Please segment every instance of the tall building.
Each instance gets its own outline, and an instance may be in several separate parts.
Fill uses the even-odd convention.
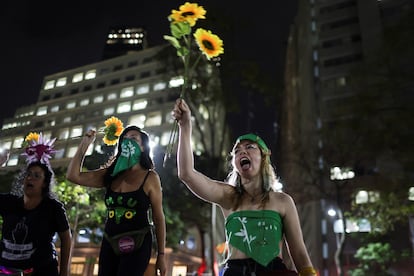
[[[281,127],[281,163],[279,169],[283,181],[287,183],[288,190],[298,202],[303,225],[304,236],[310,251],[313,262],[320,270],[322,275],[336,275],[334,257],[342,234],[333,231],[335,222],[325,214],[331,205],[339,211],[347,210],[353,201],[358,200],[358,196],[363,196],[365,200],[374,200],[378,195],[375,189],[378,179],[371,175],[373,171],[381,170],[380,161],[385,168],[396,160],[367,157],[357,149],[357,137],[350,126],[356,125],[365,119],[355,112],[355,104],[362,104],[359,100],[367,98],[360,86],[355,86],[354,80],[359,77],[356,73],[371,62],[378,60],[379,49],[385,38],[385,31],[413,10],[413,1],[401,0],[299,0],[297,17],[291,29],[286,60],[284,109]],[[405,101],[413,103],[413,82],[406,79],[400,93]],[[352,266],[355,249],[343,247],[342,253],[348,262],[342,264],[348,268]],[[355,230],[363,231],[364,225],[354,225]],[[346,224],[343,228],[335,231],[349,230],[350,225]],[[383,101],[383,107],[390,107],[390,102]],[[402,57],[399,65],[402,69],[405,65]],[[364,80],[368,88],[371,80]],[[360,163],[350,163],[356,161],[359,157]],[[383,96],[374,99],[387,98]]]

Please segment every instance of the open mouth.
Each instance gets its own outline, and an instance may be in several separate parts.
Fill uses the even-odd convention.
[[[33,184],[29,183],[28,182],[25,186],[27,187],[25,188],[32,188],[35,186]]]
[[[250,160],[247,158],[242,158],[240,161],[241,168],[244,170],[246,170],[250,168],[250,164],[251,164]]]

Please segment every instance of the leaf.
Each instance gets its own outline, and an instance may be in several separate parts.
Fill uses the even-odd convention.
[[[182,37],[182,36],[189,35],[191,32],[191,28],[188,22],[179,22],[175,23],[171,23],[170,25],[171,33],[174,37],[178,39]]]
[[[190,51],[189,50],[188,48],[183,46],[183,47],[177,49],[177,55],[180,56],[184,56],[188,55]]]
[[[171,43],[171,45],[177,49],[181,48],[181,46],[177,38],[176,38],[172,36],[164,35],[163,38]]]

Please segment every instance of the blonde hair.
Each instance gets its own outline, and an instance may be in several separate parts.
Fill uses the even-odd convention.
[[[276,191],[276,185],[279,181],[276,174],[275,169],[271,163],[270,155],[270,151],[263,152],[263,148],[259,147],[261,152],[262,157],[261,168],[261,186],[263,194],[261,198],[260,207],[264,207],[265,203],[269,200],[269,193],[275,191]],[[238,208],[245,193],[245,191],[241,182],[241,177],[234,164],[234,155],[231,155],[230,162],[230,168],[231,170],[226,179],[226,180],[230,185],[234,186],[233,203],[232,209],[234,210]]]

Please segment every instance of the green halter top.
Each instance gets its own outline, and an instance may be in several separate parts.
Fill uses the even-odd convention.
[[[282,238],[283,225],[281,217],[279,213],[271,210],[246,210],[244,211],[237,211],[229,215],[225,221],[226,235],[227,242],[263,266],[267,266],[270,262],[272,260],[280,254],[280,242]]]

